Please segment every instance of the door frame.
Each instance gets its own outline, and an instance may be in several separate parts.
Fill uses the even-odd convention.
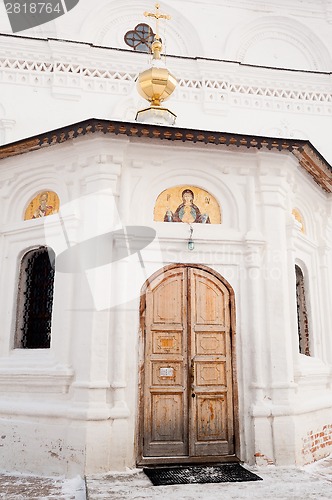
[[[138,379],[138,393],[135,443],[136,455],[136,464],[141,466],[152,464],[193,463],[208,463],[240,461],[239,407],[238,402],[238,394],[236,352],[236,321],[235,294],[233,289],[226,279],[222,277],[219,273],[207,266],[199,264],[184,264],[181,263],[165,266],[155,272],[146,280],[141,289],[140,305],[139,340],[139,353],[138,366],[139,370]],[[144,365],[145,361],[144,338],[145,313],[146,307],[146,292],[148,287],[154,280],[167,271],[178,268],[194,268],[199,269],[211,274],[221,282],[227,289],[229,293],[230,309],[230,332],[232,372],[233,410],[234,434],[234,455],[229,456],[201,457],[143,457],[143,420],[140,416],[143,408],[144,391]]]

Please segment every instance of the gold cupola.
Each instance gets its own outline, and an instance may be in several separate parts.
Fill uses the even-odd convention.
[[[137,112],[136,117],[136,121],[163,124],[175,124],[176,115],[168,109],[161,106],[161,103],[170,97],[174,90],[177,84],[176,79],[166,67],[161,58],[162,45],[159,34],[159,19],[170,19],[170,16],[159,13],[160,4],[156,4],[156,13],[151,13],[145,12],[144,16],[154,17],[156,20],[156,33],[151,47],[152,57],[152,63],[150,68],[139,74],[137,84],[137,89],[139,94],[150,103],[150,107],[144,109]]]

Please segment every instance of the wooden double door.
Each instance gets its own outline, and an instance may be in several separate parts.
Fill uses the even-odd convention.
[[[140,442],[139,463],[160,462],[195,462],[208,459],[212,460],[228,459],[235,456],[235,439],[233,379],[231,335],[231,317],[232,309],[229,290],[220,279],[205,269],[192,266],[178,266],[164,271],[153,279],[148,284],[142,309],[142,323],[144,351],[142,370],[140,407]]]

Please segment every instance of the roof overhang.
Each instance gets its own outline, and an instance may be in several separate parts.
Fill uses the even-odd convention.
[[[241,148],[264,150],[288,151],[296,157],[300,164],[326,192],[332,193],[332,167],[308,141],[237,134],[190,129],[126,122],[91,119],[83,121],[25,139],[4,145],[0,147],[0,159],[6,158],[48,147],[87,135],[99,133],[132,137],[188,143],[211,144],[218,146],[233,146]]]

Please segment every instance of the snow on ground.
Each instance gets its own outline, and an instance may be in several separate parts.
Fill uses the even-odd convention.
[[[320,462],[303,468],[270,466],[264,467],[246,467],[261,477],[263,481],[229,483],[180,485],[168,486],[153,486],[148,478],[141,471],[137,470],[121,474],[110,474],[102,476],[87,477],[88,500],[118,500],[122,499],[131,500],[151,499],[156,500],[191,500],[195,499],[210,500],[238,500],[242,499],[259,500],[277,499],[282,500],[332,500],[332,456]]]
[[[88,500],[180,500],[239,500],[243,499],[258,500],[332,500],[332,454],[330,457],[302,468],[269,466],[265,467],[246,467],[261,477],[263,481],[209,484],[199,484],[164,486],[154,486],[141,470],[137,469],[122,473],[113,473],[97,476],[91,476],[87,478]],[[86,500],[84,480],[79,476],[72,479],[48,478],[20,475],[0,474],[0,499],[9,500]]]
[[[84,480],[78,476],[72,479],[54,478],[49,478],[23,475],[0,474],[0,499],[9,500],[26,500],[30,499],[37,500],[86,500]]]

